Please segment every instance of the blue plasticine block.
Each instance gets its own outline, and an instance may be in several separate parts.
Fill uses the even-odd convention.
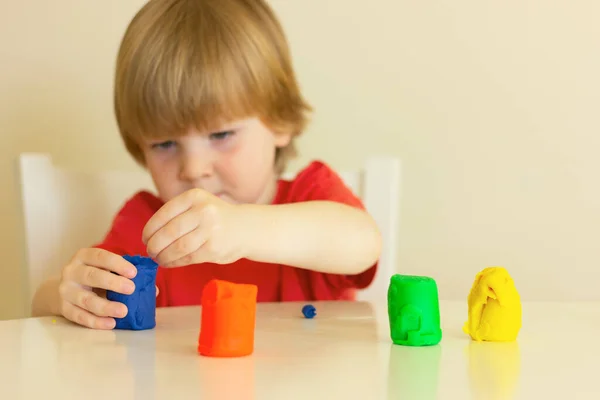
[[[115,318],[116,322],[115,329],[140,330],[153,329],[156,325],[155,314],[156,316],[156,276],[158,268],[158,264],[148,257],[123,255],[123,257],[137,268],[137,275],[132,279],[135,285],[135,291],[131,295],[127,295],[111,291],[107,291],[107,299],[111,301],[115,301],[123,303],[128,308],[128,312],[126,316],[122,318]]]

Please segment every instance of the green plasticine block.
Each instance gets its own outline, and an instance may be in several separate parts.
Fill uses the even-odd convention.
[[[391,338],[394,344],[409,346],[429,346],[438,344],[442,338],[442,332],[440,326],[440,317],[438,291],[437,285],[434,279],[427,277],[395,274],[391,277],[388,292],[388,310]]]

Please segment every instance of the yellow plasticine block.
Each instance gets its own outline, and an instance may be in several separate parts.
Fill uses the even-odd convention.
[[[468,320],[463,327],[463,331],[476,341],[487,341],[506,342],[516,340],[522,324],[522,308],[519,294],[512,279],[506,269],[499,267],[488,267],[477,274],[468,297]]]

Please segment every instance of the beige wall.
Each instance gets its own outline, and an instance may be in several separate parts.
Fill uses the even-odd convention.
[[[272,0],[289,34],[301,82],[317,111],[314,123],[300,145],[304,155],[293,167],[313,157],[322,157],[338,168],[355,166],[372,153],[387,153],[402,157],[404,170],[400,270],[438,277],[442,297],[465,297],[475,272],[489,265],[505,265],[523,287],[525,298],[555,298],[576,293],[582,298],[598,295],[591,275],[596,270],[600,193],[597,183],[600,160],[596,155],[600,146],[598,108],[600,101],[599,2],[579,0],[559,3],[536,0],[505,2],[417,2],[380,0],[365,8],[364,2],[344,0]],[[0,282],[0,318],[22,316],[21,290],[22,244],[14,158],[22,151],[48,151],[60,164],[91,170],[104,167],[135,168],[121,147],[113,119],[111,97],[114,56],[124,28],[143,0],[67,1],[26,0],[18,2],[0,1],[0,145],[0,172],[2,223],[0,234],[3,278]]]
[[[111,98],[114,57],[122,34],[129,20],[144,2],[140,0],[117,0],[91,1],[69,0],[50,1],[40,0],[9,1],[1,0],[0,6],[0,134],[3,140],[0,149],[0,185],[3,189],[0,196],[3,228],[0,232],[0,249],[3,256],[2,269],[3,277],[0,281],[0,319],[21,316],[23,308],[20,272],[23,264],[21,219],[18,213],[18,186],[16,180],[16,156],[23,151],[50,152],[57,163],[77,168],[96,169],[108,165],[120,168],[135,168],[122,150],[112,112]]]

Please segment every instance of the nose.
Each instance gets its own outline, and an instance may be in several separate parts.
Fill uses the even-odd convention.
[[[213,163],[210,157],[197,155],[199,154],[191,153],[182,157],[180,172],[180,179],[189,182],[195,182],[213,175],[214,171]]]

